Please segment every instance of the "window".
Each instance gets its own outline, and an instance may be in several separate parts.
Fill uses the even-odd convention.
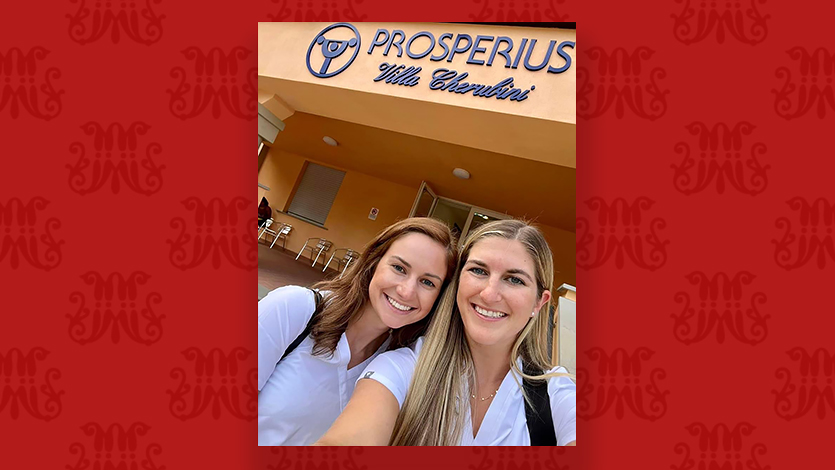
[[[341,185],[345,172],[308,162],[305,168],[304,173],[287,211],[291,215],[313,222],[320,225],[324,225],[334,200]]]

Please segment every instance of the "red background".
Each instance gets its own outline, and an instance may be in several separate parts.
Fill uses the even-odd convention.
[[[835,413],[831,308],[827,302],[835,268],[833,164],[821,137],[831,129],[835,107],[830,15],[784,2],[664,1],[653,4],[499,0],[424,3],[287,1],[251,1],[234,4],[76,0],[8,3],[0,20],[0,120],[5,168],[0,177],[0,259],[4,319],[0,334],[0,418],[5,466],[39,468],[146,468],[368,469],[377,468],[568,469],[634,466],[663,469],[810,468],[827,461]],[[254,399],[256,258],[253,231],[256,201],[254,81],[257,21],[404,21],[577,21],[578,113],[578,387],[578,447],[574,449],[257,449]]]

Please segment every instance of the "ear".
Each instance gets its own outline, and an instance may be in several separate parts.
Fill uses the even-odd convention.
[[[551,299],[551,294],[549,290],[544,290],[540,300],[537,303],[534,309],[535,312],[540,312],[540,311],[545,304]]]

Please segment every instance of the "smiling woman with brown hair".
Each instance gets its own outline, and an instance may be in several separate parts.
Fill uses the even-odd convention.
[[[551,366],[547,352],[548,319],[554,270],[551,251],[539,230],[521,221],[503,220],[480,225],[464,242],[455,276],[440,302],[425,339],[418,340],[413,347],[387,352],[372,361],[360,379],[350,404],[317,445],[576,445],[576,386],[564,369]]]
[[[296,286],[283,287],[272,292],[259,302],[258,313],[259,360],[258,377],[258,401],[259,445],[309,445],[328,429],[350,399],[357,378],[370,360],[386,349],[407,346],[424,333],[431,313],[454,268],[457,257],[454,238],[446,225],[434,219],[412,218],[398,222],[384,230],[368,244],[358,262],[350,267],[343,277],[317,284],[313,290]]]

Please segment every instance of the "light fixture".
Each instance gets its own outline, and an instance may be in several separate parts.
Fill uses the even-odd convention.
[[[336,140],[329,136],[324,136],[323,139],[323,141],[327,144],[331,146],[337,146],[338,144],[338,142]]]
[[[455,168],[452,173],[458,178],[463,179],[468,179],[470,178],[470,174],[467,170],[460,168]]]

